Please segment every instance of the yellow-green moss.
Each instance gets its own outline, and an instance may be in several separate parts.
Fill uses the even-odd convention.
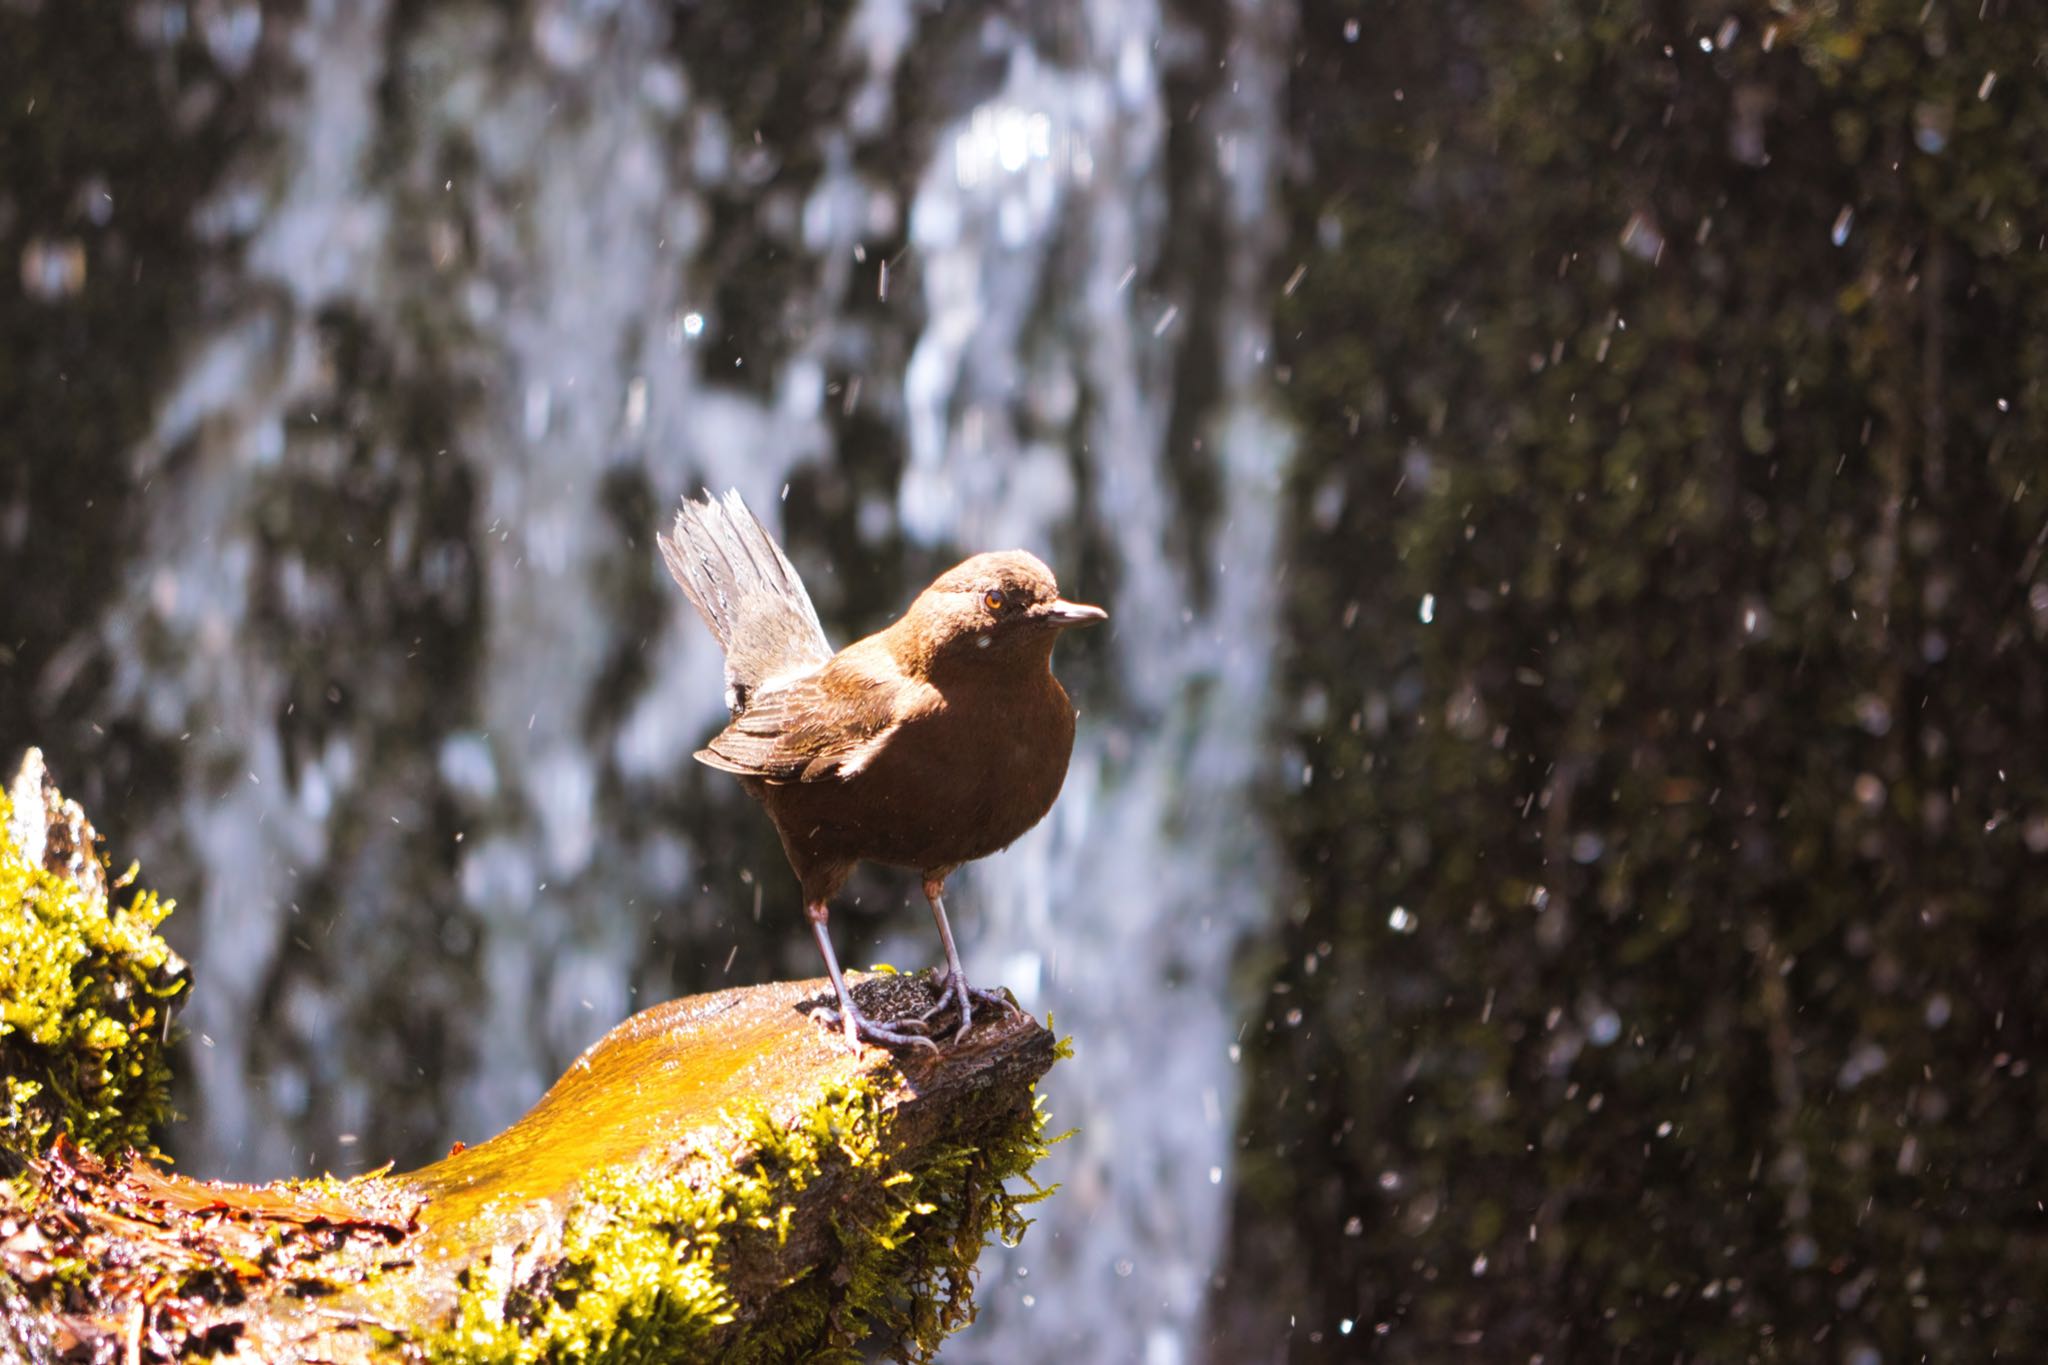
[[[108,1155],[130,1148],[154,1154],[153,1138],[169,1115],[168,1072],[164,1057],[168,1001],[186,986],[182,965],[155,931],[173,905],[141,890],[121,909],[26,860],[10,834],[11,802],[0,791],[0,1082],[0,1145],[18,1152],[37,1152],[61,1131],[89,1150]]]
[[[498,1263],[469,1271],[454,1326],[429,1344],[436,1360],[485,1362],[581,1361],[632,1362],[703,1358],[742,1362],[861,1360],[860,1343],[880,1343],[900,1360],[929,1360],[947,1335],[972,1321],[974,1264],[992,1234],[1012,1246],[1030,1223],[1021,1210],[1051,1193],[1027,1174],[1048,1147],[1041,1099],[999,1131],[973,1135],[972,1143],[927,1149],[913,1169],[898,1165],[889,1137],[892,1113],[881,1085],[864,1081],[827,1091],[809,1111],[786,1123],[759,1111],[738,1120],[731,1149],[743,1154],[717,1175],[689,1168],[653,1181],[633,1171],[602,1176],[585,1186],[567,1220],[560,1250],[529,1270]],[[773,1256],[790,1236],[798,1199],[819,1179],[834,1179],[838,1204],[829,1221],[834,1245],[762,1303],[739,1303],[728,1284],[733,1266]],[[1004,1188],[1014,1178],[1028,1186],[1019,1193]]]

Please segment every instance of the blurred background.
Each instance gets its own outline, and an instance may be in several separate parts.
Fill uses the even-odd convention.
[[[718,651],[660,568],[651,540],[683,493],[736,485],[786,541],[837,641],[884,625],[934,572],[976,548],[1028,546],[1114,625],[1067,639],[1056,662],[1083,715],[1067,792],[1043,827],[959,879],[953,914],[975,979],[1007,984],[1078,1046],[1048,1084],[1055,1124],[1080,1128],[1040,1172],[1064,1183],[1021,1248],[984,1261],[981,1321],[947,1350],[958,1361],[1898,1360],[2031,1358],[2048,1342],[2048,1094],[2041,1077],[2048,854],[2048,19],[2026,0],[1437,0],[680,3],[0,2],[0,745],[43,744],[59,780],[179,909],[167,932],[194,965],[173,1149],[188,1173],[248,1179],[419,1163],[508,1124],[585,1045],[635,1009],[678,994],[818,971],[773,830],[733,782],[688,760],[722,718]],[[833,927],[848,962],[934,960],[928,916],[907,877],[875,871],[855,881]]]

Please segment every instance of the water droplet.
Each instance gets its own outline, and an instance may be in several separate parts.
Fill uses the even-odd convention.
[[[1945,101],[1927,100],[1917,104],[1914,113],[1914,141],[1919,150],[1931,154],[1940,154],[1947,147],[1953,120],[1953,110]]]
[[[622,421],[624,428],[629,435],[638,435],[645,427],[648,409],[648,382],[644,376],[635,376],[628,383]]]
[[[1417,926],[1416,917],[1409,913],[1404,907],[1396,906],[1390,913],[1387,921],[1390,928],[1399,933],[1411,933]]]
[[[1420,621],[1425,624],[1433,623],[1436,599],[1433,593],[1425,593],[1421,600],[1418,613]]]
[[[1619,1038],[1621,1031],[1621,1023],[1617,1014],[1612,1009],[1603,1009],[1593,1019],[1588,1030],[1589,1039],[1597,1046],[1604,1047],[1610,1045]]]
[[[1831,242],[1838,247],[1845,244],[1850,234],[1854,218],[1854,208],[1844,205],[1834,221],[1830,235]]]

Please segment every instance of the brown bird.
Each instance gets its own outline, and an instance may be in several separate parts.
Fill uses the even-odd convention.
[[[928,1020],[956,1000],[960,1018],[956,1039],[967,1036],[975,1000],[1008,1008],[1005,997],[969,987],[941,900],[946,877],[960,865],[1001,850],[1045,816],[1061,789],[1075,737],[1075,710],[1050,669],[1051,648],[1063,628],[1106,620],[1102,608],[1064,601],[1047,566],[1024,550],[977,554],[938,577],[894,624],[833,654],[805,588],[788,559],[736,492],[684,503],[671,533],[657,537],[664,560],[724,649],[728,726],[694,757],[735,775],[771,816],[802,889],[806,911],[839,1003],[824,1015],[853,1041],[931,1046]],[[883,1025],[862,1017],[854,1005],[830,943],[828,902],[863,859],[920,871],[945,953],[940,1003],[922,1017]]]

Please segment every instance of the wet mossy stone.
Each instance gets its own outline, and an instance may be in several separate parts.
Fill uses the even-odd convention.
[[[169,906],[142,892],[117,909],[84,812],[60,796],[33,750],[0,810],[0,985],[6,988],[0,1046],[8,1092],[0,1194],[0,1359],[229,1357],[264,1361],[853,1360],[873,1350],[923,1360],[973,1316],[975,1261],[993,1237],[1014,1244],[1029,1222],[1022,1210],[1048,1193],[1027,1174],[1048,1145],[1035,1085],[1065,1049],[1028,1014],[987,1011],[967,1041],[905,1055],[852,1047],[809,1015],[832,998],[824,980],[743,988],[669,1002],[630,1018],[586,1051],[519,1123],[418,1171],[247,1186],[200,1180],[160,1169],[150,1139],[166,1115],[165,1006],[185,985],[184,967],[154,933]],[[853,986],[864,1013],[893,1020],[937,1003],[927,977],[860,977]]]
[[[947,1335],[972,1319],[974,1262],[992,1237],[1014,1243],[1028,1222],[1020,1210],[1046,1193],[1026,1173],[1045,1150],[1044,1115],[1032,1087],[1062,1051],[1051,1034],[1023,1013],[984,1019],[967,1041],[934,1054],[852,1050],[802,1011],[830,994],[820,980],[725,991],[660,1005],[624,1023],[577,1062],[527,1117],[499,1137],[400,1180],[426,1197],[416,1244],[427,1273],[398,1291],[410,1314],[449,1325],[429,1342],[443,1359],[509,1361],[567,1358],[631,1362],[691,1358],[757,1361],[863,1358],[856,1349],[871,1338],[905,1358],[928,1358]],[[856,985],[864,1009],[891,1018],[932,1002],[925,979],[881,975]]]
[[[830,998],[823,980],[738,989],[666,1003],[628,1020],[586,1052],[524,1118],[500,1135],[412,1173],[243,1187],[166,1173],[145,1162],[101,1161],[62,1141],[0,1192],[0,1271],[20,1285],[22,1300],[79,1345],[161,1360],[224,1352],[264,1361],[767,1361],[861,1359],[868,1350],[924,1360],[973,1316],[974,1263],[992,1237],[1014,1243],[1028,1224],[1023,1209],[1047,1193],[1027,1173],[1047,1147],[1035,1083],[1063,1051],[1049,1032],[1023,1013],[985,1019],[965,1043],[905,1056],[849,1047],[804,1012]],[[934,999],[924,978],[877,976],[855,986],[864,1010],[886,1019]]]

